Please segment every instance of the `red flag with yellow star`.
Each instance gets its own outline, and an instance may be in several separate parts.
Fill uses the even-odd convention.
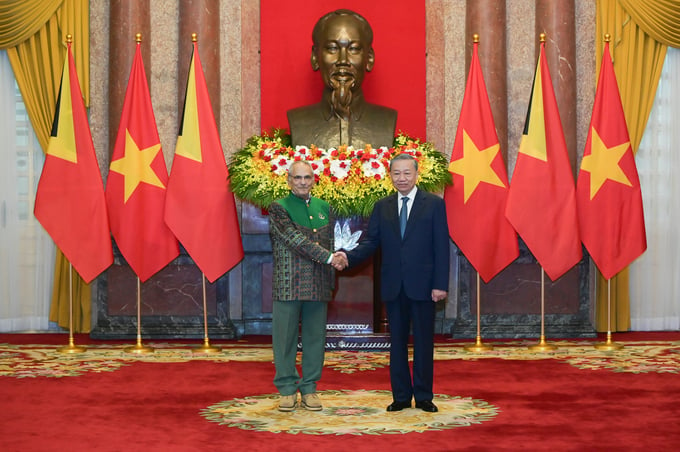
[[[556,99],[545,55],[545,43],[541,42],[538,62],[525,125],[509,190],[505,215],[548,276],[554,281],[565,273],[581,260],[582,252],[578,231],[575,186]]]
[[[604,278],[610,279],[643,253],[647,248],[641,189],[619,91],[607,42],[605,46],[589,130],[577,183],[577,202],[580,232],[584,244]]]
[[[34,212],[36,217],[84,281],[89,283],[114,262],[102,180],[96,157],[71,47],[69,41],[53,125],[41,176],[38,186]]]
[[[237,264],[244,256],[234,196],[229,189],[227,168],[198,51],[198,44],[193,42],[193,55],[190,66],[181,128],[178,138],[166,198],[165,220],[194,261],[211,283]]]
[[[452,174],[453,185],[446,187],[444,194],[450,236],[485,282],[489,282],[498,273],[518,257],[519,253],[516,233],[504,215],[508,189],[508,178],[495,128],[492,112],[478,56],[478,42],[473,44],[473,53],[449,170]]]
[[[112,155],[106,190],[106,197],[112,234],[121,253],[140,280],[145,281],[179,255],[178,241],[164,222],[164,209],[168,175],[162,151],[141,54],[140,46],[138,42],[124,101],[120,124]]]

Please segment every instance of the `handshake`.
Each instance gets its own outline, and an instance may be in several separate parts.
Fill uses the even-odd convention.
[[[345,269],[348,265],[348,260],[346,254],[342,251],[336,251],[332,256],[331,264],[336,270],[340,271]]]

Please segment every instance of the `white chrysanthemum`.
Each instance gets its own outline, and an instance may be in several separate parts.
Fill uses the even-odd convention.
[[[324,165],[322,160],[309,160],[309,162],[315,175],[320,175],[323,173],[324,169]]]
[[[309,150],[307,146],[301,146],[299,145],[295,147],[295,155],[298,155],[303,157],[309,155]]]
[[[373,178],[377,175],[379,175],[381,179],[385,177],[386,170],[383,164],[378,160],[374,159],[370,159],[362,164],[362,170],[365,177]]]
[[[376,150],[378,158],[387,158],[389,159],[391,155],[389,147],[383,146]]]
[[[331,160],[330,163],[330,167],[331,175],[336,177],[340,180],[345,179],[348,175],[351,166],[349,161]]]
[[[284,175],[287,173],[292,161],[282,157],[272,162],[272,171],[277,175]]]

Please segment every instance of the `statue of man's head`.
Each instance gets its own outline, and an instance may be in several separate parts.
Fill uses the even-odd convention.
[[[320,70],[323,81],[327,88],[331,90],[331,101],[336,114],[347,117],[353,96],[360,91],[365,73],[371,71],[374,65],[375,55],[372,47],[373,31],[367,20],[357,13],[350,10],[342,9],[325,14],[318,20],[313,30],[312,36],[313,42],[311,60],[312,67],[314,71]]]

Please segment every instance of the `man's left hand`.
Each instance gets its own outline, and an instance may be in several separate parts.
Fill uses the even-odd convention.
[[[446,299],[447,295],[447,292],[442,290],[437,289],[433,289],[431,294],[432,300],[433,302],[437,302]]]

